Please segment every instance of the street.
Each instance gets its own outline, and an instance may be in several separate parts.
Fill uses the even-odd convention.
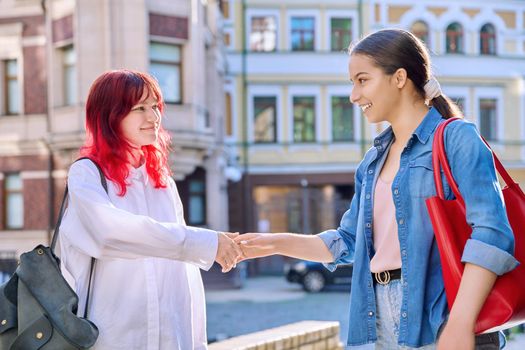
[[[287,282],[284,277],[259,277],[247,279],[243,288],[238,290],[215,290],[206,292],[208,338],[210,342],[304,320],[327,320],[340,322],[341,339],[344,343],[347,337],[348,321],[349,296],[344,287],[333,287],[325,292],[311,294],[304,292],[299,284],[292,284]],[[507,350],[520,350],[525,349],[525,334],[513,334],[508,338]]]

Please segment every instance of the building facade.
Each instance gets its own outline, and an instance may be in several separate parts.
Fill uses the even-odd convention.
[[[360,110],[348,102],[350,91],[347,46],[364,35],[383,28],[392,27],[408,29],[424,40],[431,52],[435,73],[445,93],[459,104],[468,119],[474,122],[518,182],[525,179],[525,2],[513,0],[493,1],[477,1],[443,0],[438,3],[428,0],[328,0],[324,1],[304,0],[233,0],[224,2],[225,40],[228,50],[228,71],[225,87],[227,148],[230,152],[229,164],[237,167],[242,174],[241,181],[229,183],[231,230],[251,231],[316,233],[337,226],[353,195],[355,169],[374,137],[387,126],[367,124]],[[278,272],[282,264],[281,258],[270,258],[258,263],[256,270]]]
[[[0,166],[0,258],[6,270],[12,268],[12,262],[21,252],[32,249],[37,243],[48,242],[63,192],[68,167],[77,156],[85,136],[84,118],[85,103],[90,85],[103,72],[110,69],[127,68],[151,72],[159,81],[166,103],[163,125],[172,135],[172,151],[170,162],[186,212],[185,217],[188,224],[226,231],[228,209],[223,144],[224,107],[223,80],[226,66],[221,32],[222,20],[219,4],[213,1],[189,0],[22,0],[6,0],[0,2]]]

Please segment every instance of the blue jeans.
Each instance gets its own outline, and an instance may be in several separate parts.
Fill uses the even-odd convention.
[[[378,284],[375,286],[377,311],[376,316],[377,338],[375,346],[375,350],[388,350],[399,349],[405,350],[416,349],[410,347],[398,345],[400,315],[400,311],[402,300],[402,287],[401,280],[393,280],[386,285],[382,285]],[[495,333],[484,334],[476,336],[476,350],[495,350],[499,349],[499,336],[497,332]],[[436,344],[431,344],[416,348],[422,350],[432,350],[436,349]]]

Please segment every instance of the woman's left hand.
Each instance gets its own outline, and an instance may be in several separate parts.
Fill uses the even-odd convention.
[[[474,350],[475,346],[475,336],[474,332],[469,329],[471,328],[460,324],[454,324],[454,322],[448,322],[442,332],[438,340],[437,346],[437,350]]]

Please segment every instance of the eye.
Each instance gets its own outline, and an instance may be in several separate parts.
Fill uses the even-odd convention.
[[[359,84],[361,84],[361,85],[365,83],[366,81],[366,79],[362,79],[362,78],[358,80]]]
[[[154,104],[152,107],[153,110],[158,110],[159,109],[159,105],[158,104]]]
[[[145,111],[145,107],[143,106],[138,106],[136,107],[135,107],[131,110],[134,111],[141,111],[141,112]]]

